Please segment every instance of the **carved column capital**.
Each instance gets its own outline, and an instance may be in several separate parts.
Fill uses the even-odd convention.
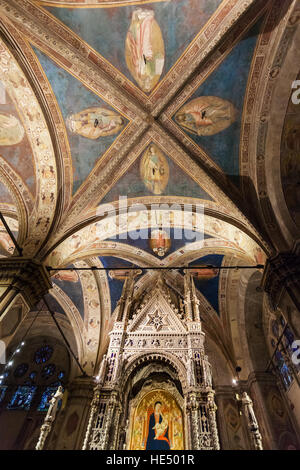
[[[267,262],[263,278],[263,288],[269,295],[271,303],[273,309],[277,309],[283,290],[286,289],[298,309],[300,310],[300,258],[299,247],[297,246],[291,252],[281,253],[270,259]]]
[[[27,302],[30,308],[33,308],[36,304],[49,290],[52,286],[49,274],[45,267],[39,262],[35,260],[22,257],[11,257],[9,258],[4,258],[0,259],[0,286],[3,287],[10,288],[21,294],[26,302]]]

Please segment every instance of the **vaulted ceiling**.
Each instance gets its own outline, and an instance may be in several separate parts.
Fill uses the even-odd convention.
[[[94,264],[99,267],[156,266],[263,264],[268,256],[291,246],[299,233],[299,190],[295,174],[299,169],[299,108],[289,106],[292,84],[299,72],[299,63],[291,53],[300,50],[300,10],[294,0],[0,0],[1,21],[0,70],[0,207],[26,256],[36,258],[56,268],[72,265],[83,268]],[[99,340],[110,327],[111,315],[121,294],[122,281],[102,272],[77,274],[58,271],[53,278],[52,301],[54,310],[68,312],[88,351],[88,367],[94,368],[99,351]],[[215,318],[212,323],[221,331],[225,321],[229,289],[234,289],[233,275],[225,270],[220,273],[211,272],[196,281],[203,309]],[[0,227],[1,256],[12,255],[13,245],[4,228]],[[183,227],[182,210],[184,204],[191,228],[178,238],[175,232]],[[126,220],[120,215],[119,197],[126,197],[130,212]],[[181,272],[167,273],[170,282],[180,284]],[[143,285],[155,274],[148,271],[139,282]],[[150,240],[135,235],[143,231],[153,235]],[[173,206],[172,218],[166,208],[162,204]],[[289,184],[286,190],[282,189],[281,179]],[[296,143],[291,144],[291,135],[296,133]],[[297,153],[295,167],[289,163]]]

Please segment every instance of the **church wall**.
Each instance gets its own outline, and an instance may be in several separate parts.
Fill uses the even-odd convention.
[[[95,384],[93,379],[80,377],[75,379],[69,386],[68,396],[66,408],[58,415],[48,442],[46,448],[49,450],[72,450],[81,449],[85,435],[90,407],[93,393],[93,388]]]
[[[24,346],[20,346],[19,342],[12,344],[8,352],[8,358],[11,358],[11,353],[19,347],[20,351],[13,356],[13,365],[1,371],[3,376],[1,387],[7,387],[0,405],[0,449],[34,449],[40,433],[40,428],[46,415],[47,404],[51,397],[51,393],[61,384],[66,392],[63,401],[60,406],[60,412],[62,413],[67,398],[68,382],[71,366],[69,354],[61,340],[47,335],[47,328],[44,328],[44,336],[36,335],[37,330],[31,332],[32,334],[26,338]]]

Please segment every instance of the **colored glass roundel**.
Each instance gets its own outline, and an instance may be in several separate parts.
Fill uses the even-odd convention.
[[[37,364],[41,364],[47,362],[51,357],[53,353],[53,349],[51,346],[47,345],[45,345],[38,349],[35,353],[34,359],[36,363]]]
[[[44,379],[48,379],[50,377],[55,373],[56,367],[54,364],[48,364],[47,366],[46,364],[42,370],[41,374]]]
[[[26,373],[29,367],[28,364],[24,363],[22,363],[17,366],[14,372],[14,376],[17,378],[23,377]]]

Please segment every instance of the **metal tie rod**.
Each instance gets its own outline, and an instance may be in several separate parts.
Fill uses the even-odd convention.
[[[259,264],[252,266],[215,266],[211,265],[201,266],[188,266],[172,267],[174,266],[166,267],[162,266],[158,267],[148,266],[113,267],[99,267],[95,266],[87,267],[67,267],[63,268],[57,267],[46,266],[46,268],[49,272],[52,271],[84,271],[88,270],[97,271],[107,271],[130,270],[135,270],[139,269],[144,270],[193,270],[198,269],[196,270],[212,269],[223,270],[227,269],[229,270],[235,269],[233,270],[240,269],[264,269],[264,265]]]

